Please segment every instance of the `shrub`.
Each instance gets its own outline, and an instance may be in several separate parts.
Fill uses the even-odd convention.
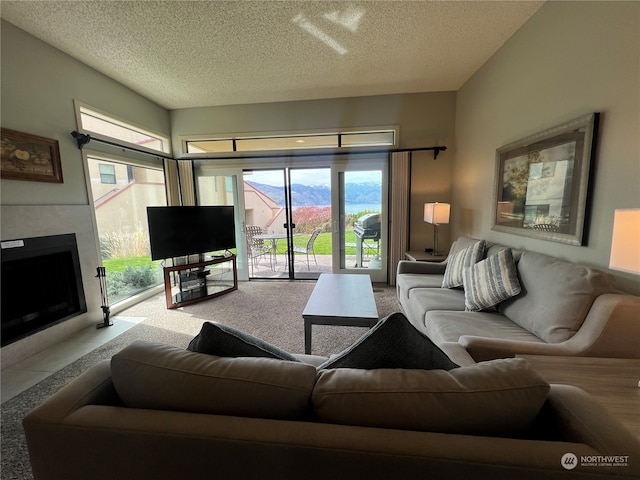
[[[304,206],[302,207],[297,207],[293,212],[294,223],[296,224],[296,233],[305,234],[310,234],[317,228],[321,228],[323,232],[331,232],[331,206],[325,206],[321,207],[315,206]]]
[[[149,255],[150,245],[148,233],[139,226],[134,232],[125,231],[119,231],[109,232],[100,236],[101,254],[103,259],[116,258],[139,257]]]

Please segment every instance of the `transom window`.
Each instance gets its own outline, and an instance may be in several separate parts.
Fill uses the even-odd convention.
[[[166,153],[170,152],[169,145],[169,139],[160,135],[148,131],[112,117],[108,115],[89,108],[85,106],[79,106],[79,119],[80,127],[83,131],[92,133],[109,138],[154,151]]]
[[[197,139],[185,139],[184,147],[187,154],[217,153],[283,150],[367,147],[386,146],[395,146],[396,134],[394,129],[345,132],[331,132],[323,133],[240,136],[213,137]]]

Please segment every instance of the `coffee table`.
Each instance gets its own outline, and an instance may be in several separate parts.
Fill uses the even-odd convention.
[[[378,322],[378,314],[370,278],[368,275],[349,274],[321,274],[304,309],[303,313],[305,336],[305,354],[311,354],[311,343],[312,325],[364,326],[370,328]]]

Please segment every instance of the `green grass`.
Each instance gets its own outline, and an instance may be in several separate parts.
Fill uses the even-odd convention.
[[[127,258],[107,259],[103,260],[103,264],[107,272],[123,272],[127,266],[137,267],[148,266],[146,265],[155,266],[160,265],[160,261],[152,261],[150,256],[145,256],[143,257],[131,257]]]
[[[149,265],[154,266],[158,266],[162,261],[152,261],[150,256],[145,256],[141,257],[133,257],[102,260],[107,272],[123,272],[127,266],[140,267]],[[332,252],[332,234],[329,232],[319,234],[316,240],[314,246],[315,253],[321,255],[330,255]],[[297,235],[293,238],[295,246],[305,247],[311,234]],[[346,243],[357,243],[357,238],[352,230],[346,233]],[[286,249],[286,243],[283,239],[277,243],[279,253],[284,253]],[[355,247],[347,247],[346,254],[355,254]]]
[[[314,244],[314,250],[316,254],[323,255],[330,255],[332,252],[332,233],[328,232],[319,234]],[[307,234],[305,235],[296,235],[294,238],[294,243],[296,246],[305,247],[311,235]],[[353,231],[346,231],[346,243],[356,243],[358,239]],[[282,243],[278,243],[278,252],[283,254],[286,248],[284,240]],[[355,247],[346,247],[346,254],[355,254]]]

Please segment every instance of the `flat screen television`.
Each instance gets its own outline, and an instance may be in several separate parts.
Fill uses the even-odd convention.
[[[234,206],[167,206],[165,207],[147,207],[147,212],[152,260],[156,260],[230,249],[236,247],[234,212]]]

